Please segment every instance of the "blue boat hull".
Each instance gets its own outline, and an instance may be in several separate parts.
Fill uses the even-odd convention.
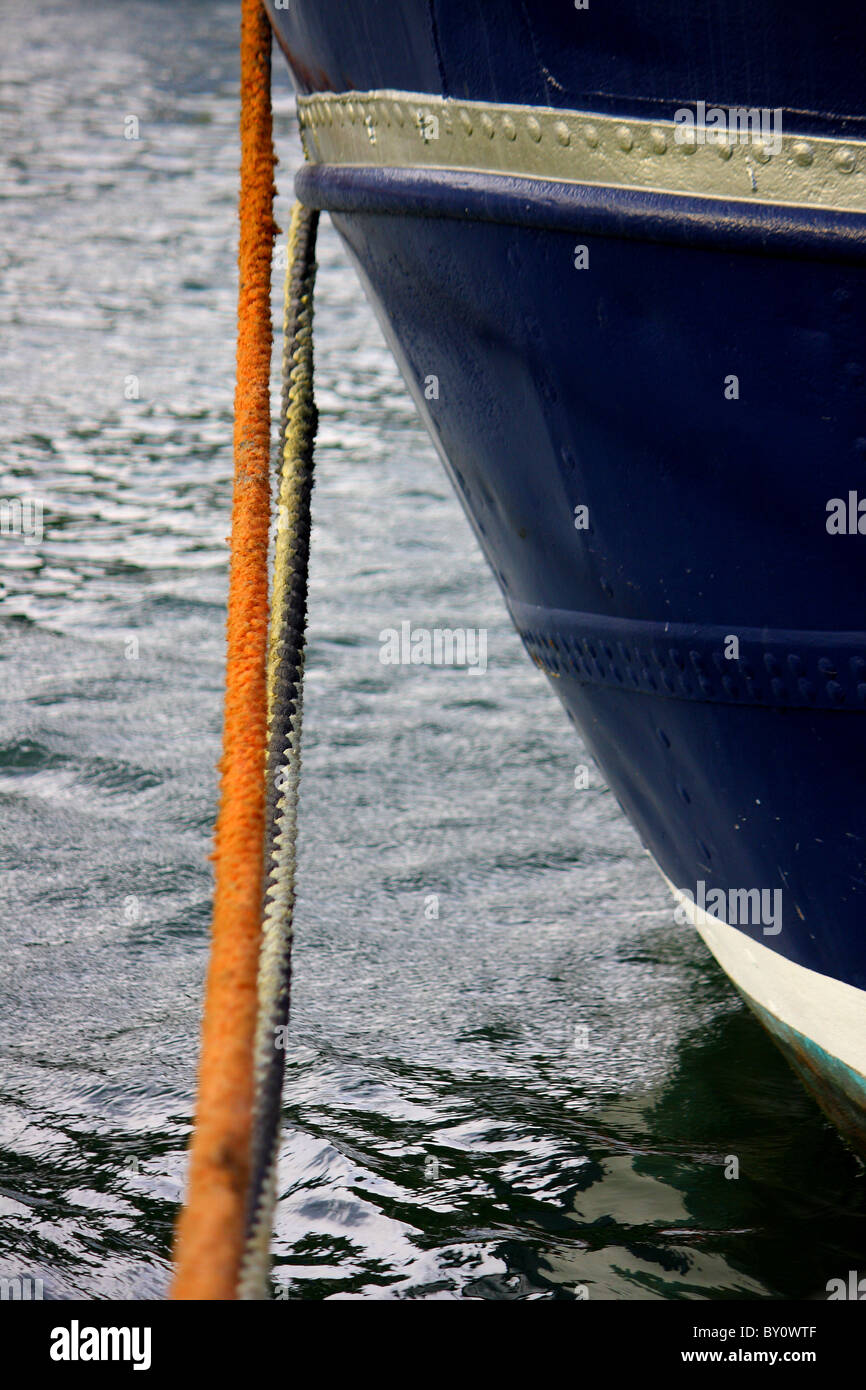
[[[790,128],[851,134],[866,121],[866,94],[862,58],[866,20],[856,0],[836,0],[822,15],[786,0],[766,0],[760,7],[731,5],[730,0],[653,0],[620,0],[614,5],[591,1],[583,11],[571,3],[526,4],[514,0],[367,0],[359,5],[340,0],[293,0],[282,8],[267,0],[272,22],[299,92],[394,90],[437,93],[450,98],[601,111],[628,117],[662,114],[675,105],[701,97],[729,106],[784,107]]]
[[[857,210],[683,196],[478,170],[373,166],[314,162],[298,175],[298,196],[332,214],[531,655],[547,674],[649,850],[721,961],[842,1131],[866,1152],[864,1033],[866,1029],[866,840],[861,807],[866,775],[866,537],[857,530],[858,486],[866,497],[863,324],[866,320],[866,216]],[[834,39],[833,101],[827,99],[827,71],[810,57],[786,71],[785,41],[769,45],[753,79],[733,60],[746,38],[723,6],[695,7],[668,0],[652,21],[680,24],[665,62],[640,48],[640,24],[613,62],[622,35],[601,19],[586,50],[564,39],[548,14],[527,37],[522,6],[497,7],[497,45],[477,11],[443,5],[371,4],[345,11],[317,1],[273,13],[300,92],[393,89],[486,101],[642,116],[686,96],[798,109],[788,123],[795,130],[809,102],[809,135],[863,136],[864,86]],[[700,72],[708,53],[688,27],[712,23],[724,34],[722,72]],[[854,533],[827,530],[830,499],[842,499]]]

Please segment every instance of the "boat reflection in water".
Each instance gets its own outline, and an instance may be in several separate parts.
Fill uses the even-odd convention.
[[[812,1191],[818,1205],[810,1214],[828,1240],[838,1242],[837,1276],[842,1277],[855,1259],[863,1219],[852,1212],[845,1196],[852,1162],[817,1124],[807,1096],[792,1098],[789,1075],[743,1014],[729,1013],[717,1020],[708,1036],[696,1036],[678,1045],[673,1073],[644,1097],[592,1107],[598,1136],[581,1135],[587,1160],[574,1195],[569,1234],[540,1257],[538,1276],[571,1291],[585,1287],[590,1298],[755,1297],[827,1297],[827,1262],[801,1244],[802,1261],[797,1269],[774,1235],[774,1221],[791,1230],[803,1220],[804,1210],[792,1183]],[[778,1122],[773,1139],[767,1133],[767,1117],[775,1112]],[[574,1231],[586,1245],[574,1250]],[[820,1190],[813,1180],[821,1172]]]

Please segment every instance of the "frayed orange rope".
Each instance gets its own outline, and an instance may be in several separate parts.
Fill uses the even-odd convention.
[[[238,332],[234,440],[234,483],[228,611],[226,691],[220,807],[216,831],[216,883],[211,952],[206,991],[196,1113],[186,1205],[176,1232],[174,1299],[235,1300],[244,1240],[250,1161],[253,1090],[253,1048],[257,1010],[257,975],[261,925],[266,743],[266,654],[268,615],[268,578],[271,318],[270,277],[273,240],[274,157],[270,92],[271,28],[261,0],[241,0],[241,167]]]

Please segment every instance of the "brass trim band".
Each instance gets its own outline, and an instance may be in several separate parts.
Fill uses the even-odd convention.
[[[352,92],[298,97],[298,116],[306,158],[313,163],[390,168],[431,168],[494,173],[599,186],[866,213],[866,141],[770,133],[768,124],[756,131],[758,111],[733,110],[734,130],[610,116],[540,107],[468,102],[396,91]]]

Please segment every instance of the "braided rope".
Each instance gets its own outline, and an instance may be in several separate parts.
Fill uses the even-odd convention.
[[[313,476],[313,450],[318,417],[313,396],[313,294],[318,213],[295,204],[292,215],[286,282],[278,513],[268,650],[267,694],[269,730],[266,781],[265,877],[262,938],[259,961],[257,1026],[254,1051],[255,1095],[247,1233],[238,1291],[241,1300],[266,1298],[270,1241],[275,1203],[281,1105],[290,996],[302,699]]]
[[[257,1020],[257,975],[261,929],[260,904],[265,806],[262,772],[267,742],[266,679],[270,489],[270,367],[272,339],[270,281],[273,240],[274,157],[270,92],[272,30],[261,0],[241,0],[241,164],[237,376],[235,397],[234,470],[222,772],[215,852],[216,881],[211,950],[206,991],[196,1109],[186,1204],[177,1224],[173,1299],[234,1300],[245,1236],[245,1200],[249,1185],[254,1096],[252,1059]]]

